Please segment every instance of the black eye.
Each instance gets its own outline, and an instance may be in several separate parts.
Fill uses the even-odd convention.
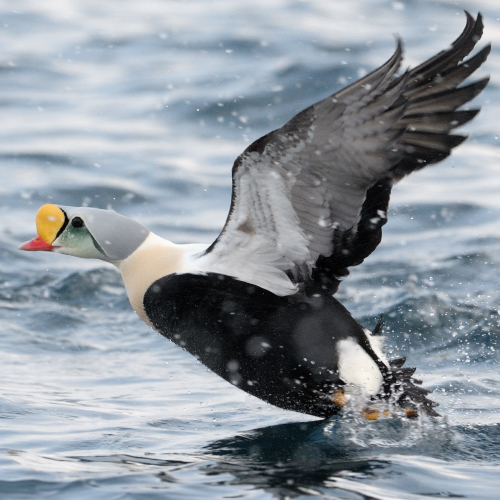
[[[83,219],[77,216],[78,217],[74,217],[71,221],[71,225],[75,228],[80,228],[84,226],[84,222]]]

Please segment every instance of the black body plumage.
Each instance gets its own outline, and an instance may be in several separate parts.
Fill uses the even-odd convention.
[[[429,391],[415,386],[411,379],[414,369],[402,369],[400,362],[394,369],[386,367],[372,349],[363,328],[355,321],[345,307],[321,287],[312,286],[305,291],[291,296],[280,297],[259,287],[236,280],[227,276],[214,274],[204,275],[182,274],[166,276],[155,282],[148,290],[144,299],[145,311],[157,331],[193,355],[202,363],[218,375],[246,392],[278,407],[321,417],[328,417],[337,413],[341,407],[333,401],[333,394],[344,386],[338,372],[338,344],[340,340],[354,339],[376,363],[384,376],[385,388],[380,397],[385,398],[396,391],[401,405],[406,408],[424,407],[427,412],[434,414],[432,402],[425,398]]]

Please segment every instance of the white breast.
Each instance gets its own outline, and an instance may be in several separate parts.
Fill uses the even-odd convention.
[[[117,267],[121,272],[129,300],[133,308],[143,321],[152,326],[144,311],[144,296],[149,287],[157,280],[169,274],[181,274],[194,271],[192,264],[192,256],[207,249],[207,245],[192,244],[188,245],[177,245],[151,232],[144,242],[126,259],[117,263]]]

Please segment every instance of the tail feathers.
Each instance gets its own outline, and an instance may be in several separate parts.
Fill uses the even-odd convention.
[[[382,331],[384,324],[383,314],[378,319],[376,325],[371,334],[373,335],[371,336],[380,336],[382,335]]]
[[[433,391],[420,387],[422,381],[412,377],[415,372],[416,368],[402,367],[406,361],[405,357],[392,360],[389,362],[392,376],[394,380],[393,387],[393,393],[397,393],[397,402],[404,410],[411,410],[417,413],[420,410],[430,416],[440,416],[434,409],[439,404],[425,397]]]

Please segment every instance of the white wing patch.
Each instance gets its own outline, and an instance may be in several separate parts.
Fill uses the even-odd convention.
[[[253,167],[236,176],[234,190],[239,202],[235,205],[229,221],[217,244],[216,250],[202,256],[193,264],[199,272],[208,272],[221,273],[264,288],[280,296],[294,294],[298,288],[284,272],[294,267],[296,262],[305,263],[309,272],[315,262],[308,247],[309,241],[301,228],[290,198],[291,187],[295,181],[294,177],[278,172],[279,166],[270,167],[267,162],[259,162],[256,157]],[[256,152],[250,154],[260,157]]]

